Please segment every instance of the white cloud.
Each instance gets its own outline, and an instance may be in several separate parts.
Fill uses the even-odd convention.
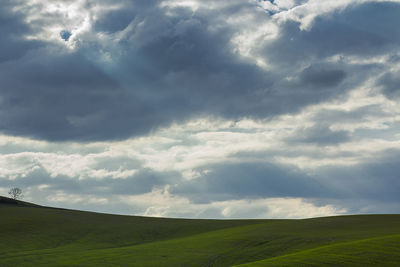
[[[108,203],[109,202],[107,198],[103,198],[89,195],[69,194],[68,194],[64,192],[56,192],[46,197],[50,204],[56,204],[61,203],[69,205],[70,204],[76,204],[84,202],[84,203],[93,204],[103,205]]]
[[[59,44],[61,48],[65,47],[69,49],[74,49],[77,45],[83,41],[82,35],[90,34],[92,30],[91,27],[101,14],[107,11],[119,9],[123,7],[120,3],[103,3],[99,2],[92,4],[85,0],[75,0],[71,1],[57,0],[29,0],[20,2],[15,4],[14,10],[25,14],[25,22],[34,29],[34,33],[24,37],[31,40],[37,40]],[[71,36],[68,41],[63,40],[60,36],[62,30],[70,32]]]
[[[81,154],[67,154],[36,152],[22,152],[13,154],[0,155],[0,177],[13,180],[19,177],[27,177],[35,171],[42,169],[46,172],[53,178],[60,176],[66,176],[75,179],[87,179],[93,178],[97,179],[110,178],[127,178],[132,176],[136,173],[137,169],[126,169],[122,166],[120,166],[116,169],[108,169],[97,166],[98,161],[103,160],[105,156],[108,160],[112,160],[117,155],[105,152],[103,153],[80,155]]]
[[[335,207],[331,205],[317,206],[300,198],[271,198],[247,200],[219,201],[206,204],[194,204],[185,198],[169,194],[168,188],[156,190],[148,194],[126,197],[121,197],[121,201],[130,205],[135,206],[145,207],[145,211],[141,214],[134,214],[138,215],[160,217],[173,217],[202,218],[207,217],[233,219],[234,218],[285,218],[289,219],[339,215],[346,213],[345,209]]]
[[[228,2],[224,1],[213,1],[191,0],[164,0],[158,5],[162,8],[167,8],[171,9],[180,8],[189,8],[194,12],[196,12],[199,8],[212,10],[215,9],[220,9],[234,5],[239,4],[244,2],[240,0],[232,0]]]

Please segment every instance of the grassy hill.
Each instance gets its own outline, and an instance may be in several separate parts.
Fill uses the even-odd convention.
[[[24,202],[14,202],[6,198],[0,198],[0,266],[153,266],[228,266],[245,264],[242,266],[400,266],[400,215],[365,215],[330,217],[300,220],[197,220],[154,218],[112,215],[43,207]]]

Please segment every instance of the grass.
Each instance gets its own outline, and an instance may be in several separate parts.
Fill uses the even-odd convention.
[[[395,266],[400,260],[400,215],[366,215],[330,217],[300,220],[197,220],[154,218],[112,215],[41,207],[26,202],[8,203],[0,199],[0,266],[166,266],[228,266],[246,264],[243,266]]]
[[[268,266],[399,266],[400,262],[400,235],[391,235],[393,236],[388,236],[372,238],[350,242],[346,242],[338,244],[324,246],[291,254],[254,262],[237,266],[247,267]]]

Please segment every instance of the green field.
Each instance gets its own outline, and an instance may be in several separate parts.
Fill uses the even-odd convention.
[[[43,207],[23,202],[14,202],[5,198],[0,198],[0,267],[31,266],[230,266],[234,265],[253,266],[400,266],[400,215],[364,215],[331,217],[297,220],[199,220],[154,218],[112,215],[60,209]]]

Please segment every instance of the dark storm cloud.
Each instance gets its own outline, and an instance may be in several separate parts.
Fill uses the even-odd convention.
[[[332,195],[328,188],[311,177],[298,170],[282,166],[261,162],[263,163],[242,163],[222,164],[211,166],[207,166],[209,169],[209,173],[204,174],[200,177],[189,181],[182,182],[172,189],[173,193],[187,197],[193,201],[199,203],[206,203],[214,201],[221,201],[238,199],[284,197],[314,197]]]
[[[30,27],[24,21],[24,16],[21,12],[13,11],[13,2],[11,1],[5,0],[1,2],[0,15],[0,33],[1,37],[0,48],[0,64],[5,61],[18,59],[24,55],[29,51],[36,48],[40,47],[42,45],[40,42],[27,40],[21,36],[31,32]],[[3,86],[0,82],[1,88]]]
[[[210,16],[190,18],[185,10],[178,13],[184,17],[174,18],[167,17],[163,10],[146,3],[135,7],[137,13],[143,12],[136,23],[141,23],[141,30],[128,34],[117,46],[125,55],[119,59],[117,73],[105,73],[101,67],[88,59],[90,55],[96,54],[96,45],[79,47],[76,52],[58,54],[56,48],[37,49],[31,50],[29,55],[18,61],[14,61],[0,66],[2,83],[1,89],[2,103],[0,130],[8,134],[30,136],[37,138],[51,140],[92,140],[119,139],[147,133],[158,126],[185,119],[197,114],[204,114],[234,116],[242,116],[242,112],[250,109],[249,105],[240,105],[244,98],[251,103],[257,99],[256,91],[269,85],[268,75],[253,65],[240,60],[231,54],[227,46],[232,30],[225,27],[223,31],[212,33],[206,29],[210,24],[205,20]],[[105,16],[106,24],[110,24],[109,18]],[[116,26],[114,30],[124,26]]]
[[[270,21],[270,15],[258,11],[254,4],[244,2],[236,3],[217,9],[199,9],[195,12],[187,8],[160,8],[160,1],[121,1],[123,8],[99,14],[91,35],[83,35],[76,39],[75,51],[66,52],[55,44],[27,41],[23,36],[36,33],[39,27],[29,28],[23,21],[23,13],[11,12],[12,2],[8,0],[1,13],[3,37],[1,44],[0,58],[9,60],[0,64],[0,98],[2,105],[0,109],[0,131],[7,134],[26,136],[49,140],[77,140],[81,141],[123,139],[133,135],[142,135],[173,122],[180,122],[194,117],[207,116],[239,119],[244,117],[263,118],[296,111],[305,106],[339,96],[363,81],[372,72],[371,68],[350,65],[345,63],[326,65],[323,61],[329,56],[338,54],[368,56],[389,53],[399,45],[398,29],[400,5],[385,3],[366,4],[355,6],[325,18],[318,18],[310,31],[301,31],[297,23],[291,22],[284,23],[276,40],[258,44],[251,50],[272,64],[272,69],[267,71],[234,53],[231,40],[238,30],[225,20],[245,12],[252,13],[260,20]],[[112,64],[99,60],[105,52],[111,54]],[[71,42],[71,37],[64,36],[65,43]],[[294,79],[290,82],[286,78],[294,75]],[[100,39],[105,35],[111,38]]]
[[[48,55],[46,51],[37,52],[36,56],[17,63],[11,62],[0,66],[2,84],[1,88],[2,104],[0,111],[0,129],[7,134],[31,136],[51,140],[80,139],[99,139],[111,138],[116,128],[121,131],[120,135],[129,136],[125,129],[133,126],[126,125],[120,121],[122,117],[132,116],[136,112],[142,114],[145,110],[120,88],[116,82],[105,75],[81,55]]]
[[[146,88],[146,90],[134,92],[144,98],[150,105],[163,112],[166,122],[172,118],[179,120],[196,115],[211,115],[229,117],[240,117],[252,110],[270,113],[259,100],[267,95],[267,89],[271,86],[273,79],[270,74],[232,54],[229,42],[235,30],[222,22],[215,20],[226,13],[240,11],[231,9],[205,12],[200,10],[194,14],[185,8],[178,12],[179,17],[171,18],[154,11],[150,17],[156,17],[156,20],[146,18],[140,30],[133,35],[128,35],[126,39],[121,41],[122,49],[128,51],[128,56],[121,60],[122,72],[129,71],[129,75],[125,74],[129,82],[136,85],[131,90],[138,88]],[[222,28],[213,32],[208,29],[214,22]],[[151,32],[156,36],[148,37]]]

